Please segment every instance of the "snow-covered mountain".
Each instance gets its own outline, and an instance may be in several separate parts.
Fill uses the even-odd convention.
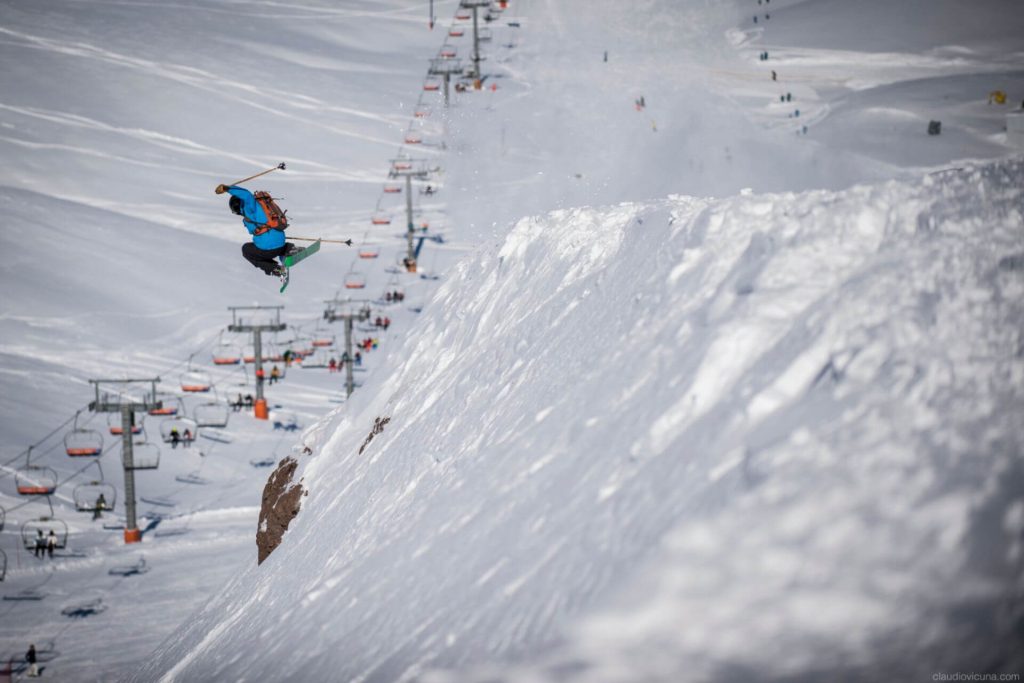
[[[1007,1],[907,3],[759,0],[606,2],[517,0],[491,6],[481,88],[455,93],[447,116],[426,72],[428,57],[471,54],[458,2],[436,2],[438,26],[427,29],[427,4],[387,0],[153,4],[51,1],[0,6],[3,96],[0,100],[0,191],[11,217],[4,228],[3,415],[5,598],[0,627],[1,653],[16,659],[33,640],[44,653],[44,675],[67,680],[696,680],[927,679],[948,671],[1021,672],[1022,452],[1024,166],[1005,130],[1006,115],[1024,96],[1020,13]],[[73,415],[92,397],[86,378],[151,375],[191,414],[204,402],[179,390],[178,374],[200,366],[214,374],[218,402],[252,389],[247,366],[210,366],[216,345],[246,343],[224,332],[229,305],[282,304],[289,329],[274,345],[341,333],[320,321],[325,299],[348,292],[394,320],[366,360],[356,393],[346,401],[338,374],[294,367],[270,392],[275,419],[266,424],[242,413],[188,450],[165,448],[159,470],[139,476],[147,533],[137,546],[72,510],[75,486],[97,476],[120,487],[117,447],[109,445],[98,467],[64,457],[60,439],[74,423],[104,431],[103,416]],[[376,261],[330,245],[296,270],[286,296],[238,256],[242,234],[213,186],[282,161],[289,167],[260,181],[284,198],[297,235],[347,237],[382,250]],[[49,514],[44,501],[17,499],[13,484],[31,443],[30,462],[55,469],[62,483],[52,501],[73,539],[63,557],[41,562],[20,549],[21,525]],[[253,539],[266,465],[290,453],[306,495],[279,548],[257,568]],[[395,271],[404,250],[404,195],[383,192],[392,158],[424,158],[437,194],[415,193],[416,222],[427,226],[418,275]],[[405,291],[404,306],[375,300],[391,288]],[[367,277],[366,293],[342,287],[352,274]],[[302,432],[273,429],[274,420],[302,424]],[[145,418],[150,441],[161,423]],[[986,102],[999,89],[1009,103]]]

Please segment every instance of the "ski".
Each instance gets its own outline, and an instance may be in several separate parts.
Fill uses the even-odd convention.
[[[290,268],[318,251],[322,242],[318,239],[310,245],[295,252],[281,257],[281,262],[285,273],[281,276],[282,282],[279,292],[283,293],[287,287],[290,281]]]

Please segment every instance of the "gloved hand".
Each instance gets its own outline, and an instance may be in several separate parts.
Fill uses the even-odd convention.
[[[228,189],[226,185],[222,184],[219,184],[215,190],[216,195],[217,194],[221,194],[225,193]]]

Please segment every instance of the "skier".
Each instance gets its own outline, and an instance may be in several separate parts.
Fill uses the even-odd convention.
[[[191,442],[193,441],[194,437],[190,429],[186,428],[182,438],[185,448],[188,448]]]
[[[266,206],[275,206],[268,196],[266,200],[258,200],[256,195],[241,186],[221,184],[216,189],[216,194],[230,193],[229,206],[233,214],[243,216],[243,223],[253,240],[242,245],[243,257],[254,266],[261,269],[269,276],[285,277],[286,269],[277,261],[278,257],[299,251],[294,244],[286,242],[284,233],[287,223],[282,213],[280,217],[268,215]]]
[[[30,677],[38,677],[39,675],[36,649],[34,644],[30,644],[28,651],[26,653],[25,658],[28,664],[28,671],[27,675]]]
[[[51,529],[48,536],[46,540],[46,545],[47,549],[48,557],[52,559],[54,550],[57,546],[57,537],[54,531]]]
[[[176,449],[180,441],[180,435],[178,429],[174,426],[170,431],[170,440],[172,445],[172,449]]]
[[[34,553],[34,557],[40,557],[44,555],[46,548],[46,540],[41,529],[37,529],[37,536],[35,540]]]
[[[280,380],[281,374],[279,369],[276,365],[272,367],[269,383],[272,385]]]

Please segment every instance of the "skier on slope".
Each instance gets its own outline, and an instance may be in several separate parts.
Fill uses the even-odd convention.
[[[276,258],[298,251],[294,244],[286,242],[284,230],[288,225],[283,213],[276,215],[276,206],[268,194],[259,192],[255,194],[239,185],[221,185],[216,188],[216,194],[230,193],[229,206],[232,212],[243,217],[243,223],[253,240],[242,245],[243,257],[254,266],[261,269],[269,276],[284,277],[286,271]]]

